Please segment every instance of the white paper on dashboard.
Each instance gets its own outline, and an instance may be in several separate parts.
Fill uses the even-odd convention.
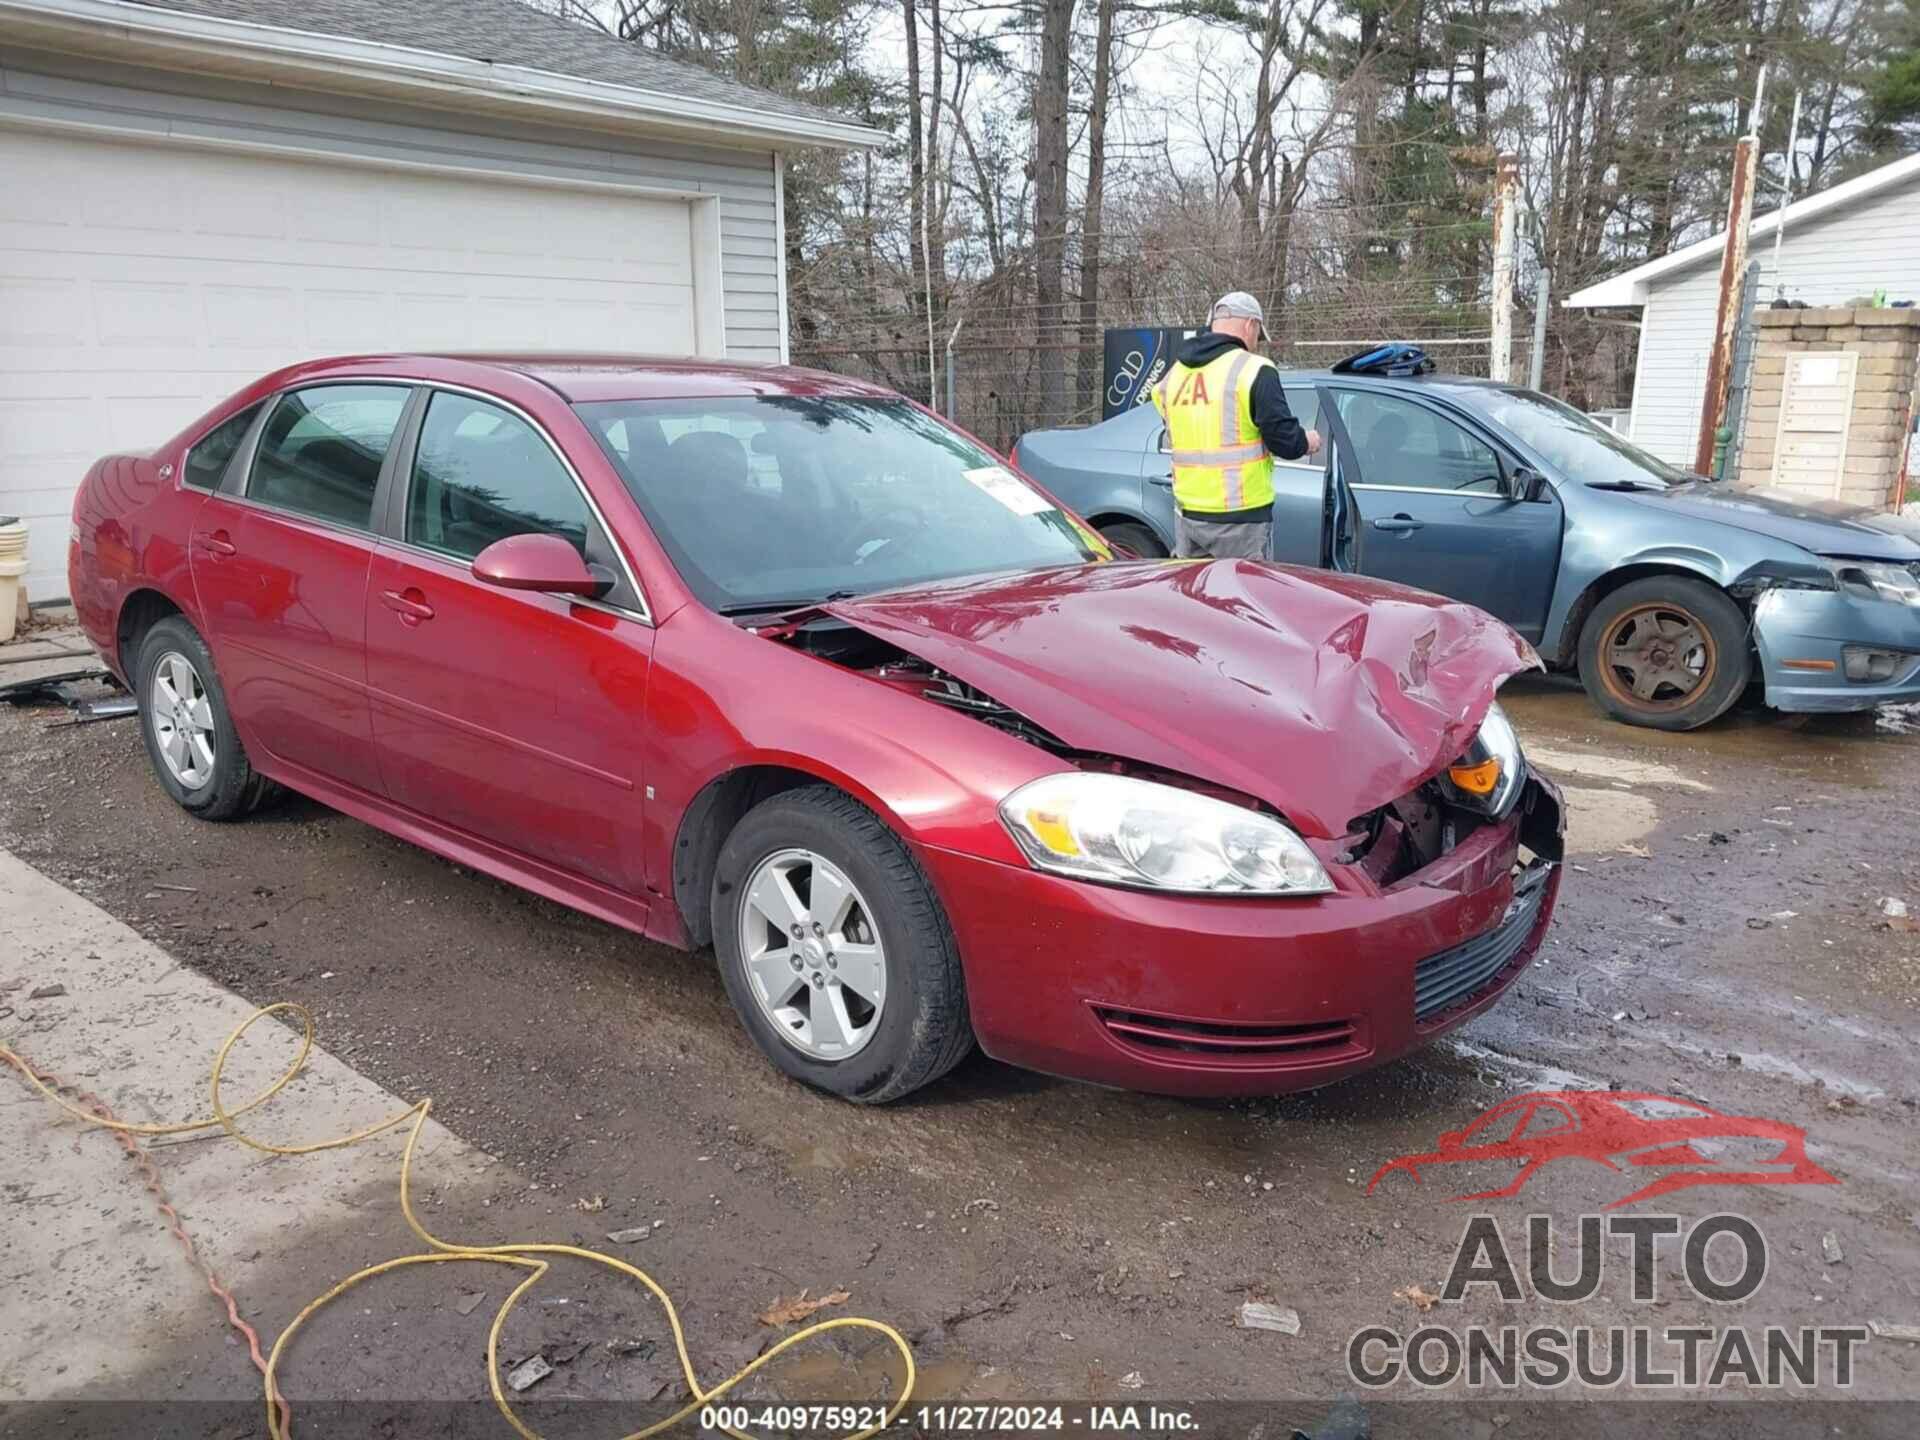
[[[963,472],[965,478],[1014,513],[1023,516],[1044,513],[1055,508],[1047,499],[1030,488],[1003,466],[987,466]]]

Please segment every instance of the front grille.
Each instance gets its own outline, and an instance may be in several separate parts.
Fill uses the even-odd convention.
[[[1182,1054],[1244,1064],[1266,1064],[1353,1047],[1356,1040],[1356,1025],[1349,1019],[1301,1025],[1251,1025],[1208,1022],[1097,1007],[1095,1013],[1108,1034],[1125,1046],[1159,1055]]]
[[[1418,962],[1415,971],[1415,1019],[1423,1022],[1476,998],[1497,980],[1522,952],[1535,925],[1546,894],[1551,866],[1537,865],[1524,872],[1516,882],[1512,904],[1499,926],[1469,941]]]

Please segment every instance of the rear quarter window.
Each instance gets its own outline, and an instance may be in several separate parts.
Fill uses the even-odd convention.
[[[265,402],[261,402],[244,409],[217,425],[189,450],[182,467],[182,479],[185,484],[205,490],[217,489],[234,455]]]

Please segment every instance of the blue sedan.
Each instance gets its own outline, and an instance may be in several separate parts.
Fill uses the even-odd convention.
[[[1598,708],[1622,721],[1669,730],[1689,730],[1715,719],[1756,683],[1768,704],[1784,711],[1836,712],[1920,698],[1920,527],[1898,517],[1831,502],[1735,488],[1675,470],[1561,402],[1522,387],[1441,375],[1401,378],[1321,372],[1282,374],[1294,414],[1330,439],[1319,459],[1276,465],[1275,559],[1355,571],[1477,604],[1527,636],[1551,668],[1576,671]],[[1015,462],[1121,545],[1144,556],[1166,556],[1173,540],[1171,477],[1163,424],[1149,405],[1089,428],[1032,432],[1017,444]]]

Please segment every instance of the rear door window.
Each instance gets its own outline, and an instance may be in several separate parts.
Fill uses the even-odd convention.
[[[246,408],[215,427],[188,451],[182,469],[182,482],[196,488],[210,490],[217,489],[235,453],[262,407],[263,402]]]
[[[247,485],[248,498],[286,510],[362,530],[371,530],[373,501],[384,459],[411,391],[407,386],[341,384],[310,387],[286,393],[276,404],[258,444]]]

